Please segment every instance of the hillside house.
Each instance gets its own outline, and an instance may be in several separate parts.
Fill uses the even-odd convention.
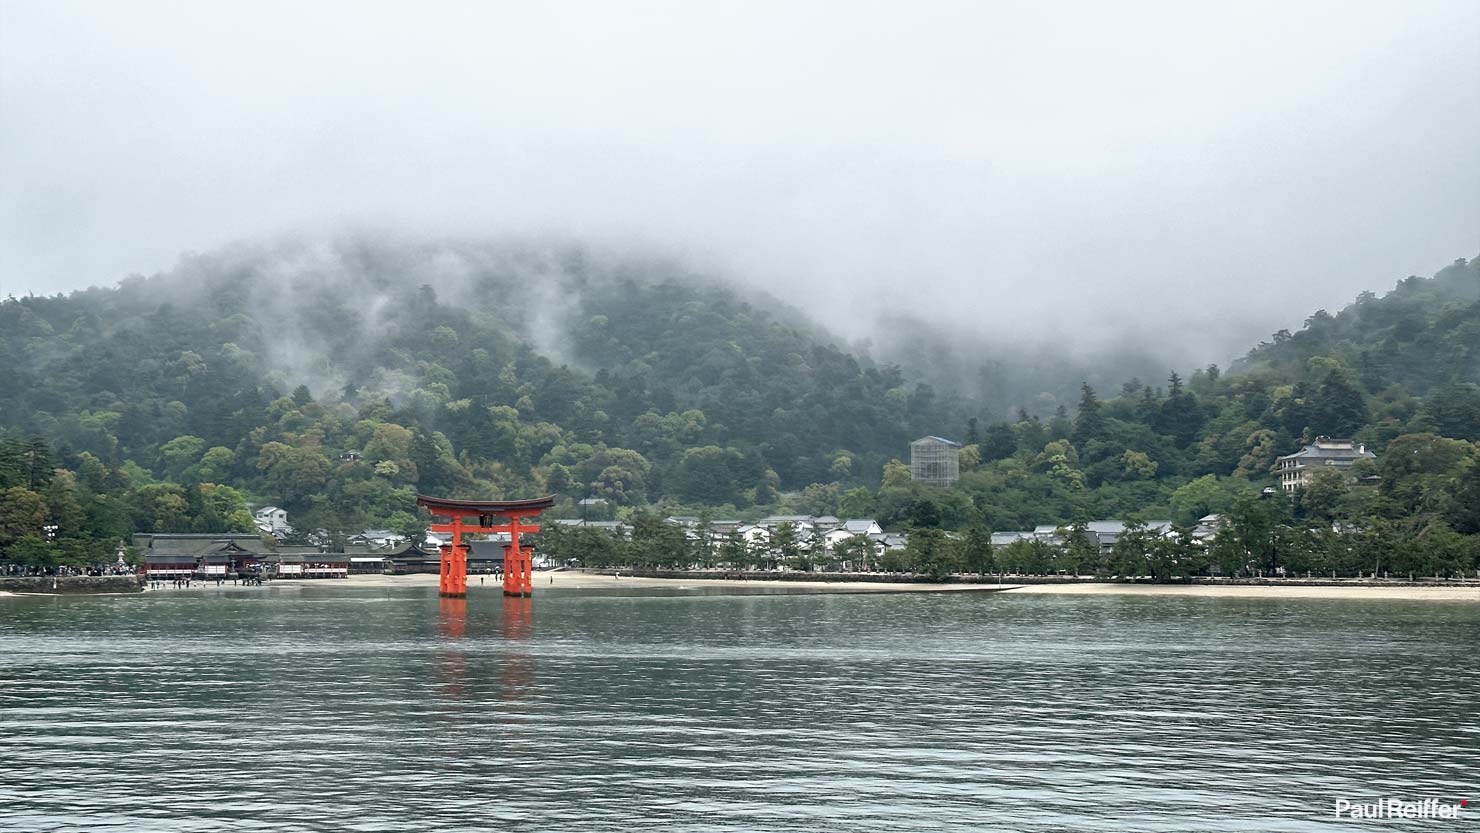
[[[736,532],[748,547],[763,547],[769,544],[771,533],[766,527],[758,524],[748,524],[738,528]]]
[[[868,536],[882,534],[883,530],[874,519],[850,519],[822,534],[821,539],[825,551],[831,552],[837,544],[859,535]]]
[[[1287,493],[1308,487],[1317,473],[1323,471],[1337,471],[1345,474],[1352,465],[1361,460],[1376,460],[1376,455],[1349,439],[1335,439],[1321,435],[1300,451],[1277,459],[1275,469],[1282,489]]]
[[[908,536],[904,533],[879,533],[866,536],[882,551],[897,551],[904,550],[908,543]]]
[[[553,519],[553,523],[560,526],[570,528],[589,528],[600,529],[621,537],[626,537],[629,532],[627,525],[620,521],[599,521],[576,518],[574,519]]]
[[[1199,519],[1192,533],[1192,537],[1200,541],[1207,542],[1214,538],[1222,527],[1222,517],[1217,514],[1209,514]]]
[[[406,542],[405,537],[389,529],[366,529],[348,538],[347,543],[353,545],[362,545],[374,548],[387,548],[396,547]]]
[[[288,522],[288,514],[285,510],[275,506],[265,506],[253,511],[254,523],[261,534],[282,537],[291,533],[292,529]]]
[[[774,515],[761,518],[756,524],[773,532],[783,524],[790,524],[798,534],[812,531],[816,526],[816,519],[809,515]]]

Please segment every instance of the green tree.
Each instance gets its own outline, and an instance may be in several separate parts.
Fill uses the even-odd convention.
[[[745,540],[736,530],[730,530],[722,540],[718,548],[717,557],[722,564],[737,568],[746,568],[749,564],[748,553]]]
[[[1453,483],[1454,497],[1449,504],[1448,519],[1453,528],[1461,533],[1469,535],[1480,534],[1480,457],[1473,457]]]
[[[201,458],[206,449],[206,441],[198,436],[181,435],[160,446],[159,453],[162,472],[167,478],[179,479],[187,469],[196,464]]]
[[[1017,437],[1011,426],[1005,423],[996,423],[988,427],[981,441],[977,444],[980,457],[983,462],[987,462],[1004,459],[1013,455],[1018,446]]]
[[[779,559],[784,564],[798,568],[802,559],[802,551],[797,531],[794,525],[786,521],[777,525],[770,535],[770,549],[775,558]]]
[[[973,525],[967,529],[960,546],[960,560],[966,571],[981,575],[992,571],[994,567],[993,551],[991,544],[991,532],[980,525]]]
[[[25,484],[30,490],[37,491],[43,490],[50,482],[54,472],[54,468],[49,445],[45,439],[38,436],[31,439],[22,447],[21,454]]]
[[[865,535],[859,534],[844,539],[835,544],[832,551],[833,559],[840,562],[851,562],[855,565],[854,569],[868,571],[877,561],[877,548],[873,541]]]
[[[1224,529],[1219,532],[1227,531],[1232,537],[1238,549],[1245,553],[1261,569],[1272,572],[1279,564],[1279,550],[1276,530],[1285,520],[1289,507],[1283,495],[1264,497],[1245,495],[1236,499],[1233,505],[1223,518]]]
[[[1186,525],[1194,523],[1206,515],[1226,511],[1232,500],[1214,475],[1208,474],[1197,478],[1177,488],[1171,495],[1169,502],[1176,522]]]
[[[1445,507],[1440,501],[1453,490],[1454,484],[1476,451],[1471,444],[1461,440],[1454,440],[1427,433],[1400,435],[1390,443],[1378,462],[1381,493],[1393,501],[1405,512],[1441,512]]]
[[[48,514],[48,508],[42,496],[36,492],[21,486],[13,486],[0,493],[0,548],[12,544],[19,539],[27,537],[43,538]]]
[[[1073,440],[1075,445],[1081,448],[1090,440],[1098,438],[1105,432],[1105,422],[1100,403],[1093,389],[1086,380],[1081,386],[1081,396],[1073,428]]]
[[[158,483],[144,485],[132,491],[129,502],[135,529],[164,533],[182,533],[191,531],[192,519],[190,504],[183,487],[174,484]]]
[[[1318,431],[1327,435],[1348,437],[1357,432],[1367,420],[1367,409],[1364,396],[1360,389],[1349,380],[1344,371],[1338,368],[1330,371],[1320,386],[1311,407],[1311,419]]]
[[[1122,468],[1122,480],[1149,480],[1154,478],[1159,465],[1143,452],[1128,450],[1121,455],[1120,460]]]
[[[1350,493],[1346,478],[1342,473],[1334,471],[1319,471],[1312,476],[1310,483],[1296,493],[1297,513],[1303,516],[1329,521],[1337,519],[1341,515],[1343,506]]]
[[[639,511],[632,516],[632,534],[627,546],[630,562],[636,566],[670,568],[688,567],[688,550],[684,529],[666,522],[656,514],[648,511]]]
[[[1144,524],[1134,520],[1127,523],[1112,548],[1111,561],[1113,572],[1122,578],[1136,578],[1147,575],[1150,571],[1150,565],[1153,537]]]
[[[1159,431],[1173,437],[1178,447],[1185,447],[1195,440],[1202,427],[1202,412],[1196,398],[1184,390],[1182,382],[1178,374],[1173,371],[1168,380],[1169,385],[1167,398],[1160,404],[1156,425]]]
[[[707,505],[716,505],[735,502],[739,490],[736,477],[744,462],[738,453],[712,445],[686,450],[680,458],[678,476],[678,489],[685,499]]]
[[[193,471],[185,475],[204,482],[221,483],[226,479],[235,462],[235,455],[231,450],[222,446],[215,446],[206,450],[201,456]]]
[[[907,539],[904,558],[906,564],[915,572],[940,582],[947,578],[959,568],[959,559],[956,545],[942,530],[930,528],[919,528],[911,531]]]
[[[1063,537],[1062,558],[1063,567],[1077,575],[1087,572],[1099,572],[1102,567],[1101,563],[1099,538],[1091,533],[1083,520],[1077,520],[1068,527],[1060,529],[1059,534]]]
[[[0,556],[20,567],[38,571],[47,571],[61,564],[60,553],[52,543],[37,535],[27,535],[11,541],[0,552]]]
[[[86,528],[87,518],[77,498],[76,481],[75,477],[70,471],[60,470],[46,487],[42,496],[46,508],[48,525],[54,528],[54,534],[58,537],[79,538],[87,536],[90,531]]]
[[[1480,441],[1480,385],[1469,383],[1452,383],[1433,391],[1424,399],[1417,421],[1428,430],[1445,437],[1475,441]]]
[[[262,447],[256,467],[264,473],[266,487],[274,494],[279,496],[284,507],[292,511],[309,508],[311,498],[321,493],[327,487],[331,466],[327,458],[319,448],[311,447],[294,448],[279,442],[269,442]]]

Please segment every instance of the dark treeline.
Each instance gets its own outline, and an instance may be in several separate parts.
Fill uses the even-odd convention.
[[[1361,527],[1347,527],[1299,513],[1299,503],[1279,495],[1239,497],[1222,517],[1217,533],[1201,540],[1190,525],[1174,525],[1164,532],[1132,520],[1111,548],[1102,548],[1078,520],[1057,529],[1059,540],[1020,540],[994,549],[989,528],[977,525],[952,533],[929,527],[912,527],[904,548],[888,550],[864,536],[844,540],[829,552],[803,547],[785,524],[763,545],[748,544],[738,533],[716,534],[701,527],[692,533],[649,512],[636,513],[625,536],[599,528],[545,524],[537,544],[541,554],[555,562],[598,568],[771,570],[781,566],[797,570],[838,570],[910,573],[938,577],[958,574],[993,575],[1051,575],[1172,581],[1201,576],[1246,577],[1337,578],[1372,576],[1423,578],[1480,578],[1480,535],[1462,535],[1446,524],[1434,524],[1415,534],[1405,522],[1374,518]]]
[[[1384,297],[1365,295],[1336,315],[1318,312],[1296,333],[1280,332],[1226,372],[1214,366],[1101,391],[1083,384],[1077,408],[998,421],[984,406],[842,349],[795,313],[658,263],[597,264],[577,251],[501,255],[454,247],[373,247],[344,244],[332,252],[232,250],[190,259],[174,273],[65,296],[0,300],[0,437],[4,437],[0,547],[12,559],[74,559],[112,549],[129,532],[250,530],[246,501],[283,506],[297,530],[417,529],[416,491],[488,498],[558,493],[568,515],[576,498],[603,498],[619,517],[703,511],[713,518],[792,512],[876,518],[889,529],[1006,530],[1116,516],[1192,522],[1206,513],[1232,511],[1269,483],[1273,460],[1321,434],[1353,437],[1380,455],[1357,483],[1327,477],[1284,509],[1279,529],[1354,528],[1403,540],[1477,534],[1476,442],[1480,432],[1480,269],[1462,260],[1430,279],[1409,278]],[[949,490],[914,484],[900,461],[911,438],[940,433],[964,441],[961,482]]]

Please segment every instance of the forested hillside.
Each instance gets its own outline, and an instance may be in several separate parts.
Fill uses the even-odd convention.
[[[887,526],[1014,529],[1091,517],[1160,516],[1185,521],[1226,509],[1268,484],[1272,461],[1319,434],[1354,437],[1379,453],[1373,489],[1333,481],[1302,497],[1296,512],[1330,520],[1377,518],[1422,530],[1436,523],[1480,533],[1480,465],[1480,268],[1461,260],[1430,279],[1408,278],[1382,298],[1368,293],[1334,316],[1318,311],[1297,334],[1282,331],[1224,372],[1214,365],[1100,391],[1084,383],[1077,408],[999,422],[990,407],[849,351],[796,311],[658,261],[596,257],[579,249],[533,250],[512,245],[339,243],[237,248],[188,258],[174,272],[69,295],[0,301],[0,548],[46,557],[106,550],[128,532],[250,530],[245,502],[280,504],[298,529],[416,528],[415,491],[485,498],[555,492],[568,499],[603,497],[622,514],[644,507],[744,516],[784,510],[876,517]],[[940,433],[964,440],[962,481],[950,490],[915,485],[901,463],[910,438]]]
[[[188,259],[172,273],[63,297],[7,299],[0,308],[0,423],[14,439],[43,438],[67,469],[101,466],[129,511],[95,530],[109,537],[131,528],[164,530],[219,526],[220,518],[203,516],[194,493],[204,484],[228,484],[242,496],[287,507],[298,527],[337,529],[411,522],[415,490],[488,497],[549,491],[605,498],[622,508],[665,499],[694,504],[773,505],[779,492],[820,481],[867,485],[913,436],[963,422],[964,407],[901,374],[840,350],[798,314],[771,301],[751,302],[726,287],[683,273],[669,263],[630,260],[596,266],[578,249],[553,252],[494,247],[286,244],[270,249],[244,247]]]

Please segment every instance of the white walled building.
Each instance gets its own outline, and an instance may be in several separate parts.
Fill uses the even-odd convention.
[[[288,522],[288,512],[276,506],[265,506],[253,511],[254,522],[261,534],[279,536],[291,533],[292,529]]]

